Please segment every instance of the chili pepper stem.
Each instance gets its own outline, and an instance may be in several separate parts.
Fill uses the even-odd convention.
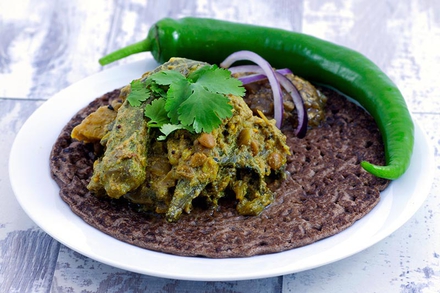
[[[127,46],[117,50],[99,59],[99,63],[102,65],[106,65],[113,62],[121,59],[133,54],[150,51],[151,47],[151,40],[149,39],[145,39],[141,41]]]

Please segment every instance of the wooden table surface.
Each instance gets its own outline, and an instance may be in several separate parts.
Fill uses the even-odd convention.
[[[440,156],[439,152],[440,138],[440,1],[430,0],[373,1],[369,0],[288,0],[222,1],[192,0],[179,1],[163,0],[95,0],[47,1],[29,0],[0,0],[0,151],[2,155],[0,159],[0,292],[341,292],[440,292]],[[97,62],[102,55],[130,43],[143,39],[152,24],[163,17],[180,17],[185,16],[210,17],[263,25],[307,33],[360,51],[376,63],[401,89],[414,116],[423,127],[435,151],[435,179],[427,200],[413,217],[402,227],[382,241],[355,255],[318,268],[289,275],[245,281],[211,282],[184,281],[160,278],[138,274],[105,265],[71,250],[53,239],[32,222],[19,205],[11,188],[8,171],[8,157],[14,138],[27,118],[50,97],[62,89],[103,69]],[[124,60],[110,67],[142,59],[146,56],[142,54]]]

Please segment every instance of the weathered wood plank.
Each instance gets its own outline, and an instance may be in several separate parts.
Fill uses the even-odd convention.
[[[281,292],[282,282],[282,277],[244,281],[218,282],[199,282],[174,280],[154,277],[133,273],[106,265],[90,259],[62,246],[60,252],[57,263],[57,268],[55,273],[51,291],[52,293],[71,292],[146,292],[169,293],[185,292],[202,293],[216,292],[271,293],[277,293]]]
[[[24,231],[14,231],[7,234],[6,238],[0,241],[0,250],[2,257],[0,269],[0,275],[2,279],[0,283],[0,292],[49,292],[48,288],[50,288],[55,268],[55,262],[59,249],[59,243],[40,229],[37,228]]]
[[[113,9],[112,2],[106,1],[2,1],[0,35],[0,84],[11,84],[16,86],[0,87],[0,97],[27,98],[36,98],[47,99],[55,93],[72,83],[101,69],[98,63],[87,62],[82,56],[89,56],[96,61],[105,44],[105,33],[108,29]]]
[[[150,26],[159,19],[165,17],[181,17],[190,15],[204,17],[211,17],[281,27],[300,31],[302,0],[293,6],[288,0],[272,3],[265,1],[254,1],[244,5],[235,1],[214,2],[206,1],[148,1],[144,2],[134,1],[86,1],[82,0],[72,1],[1,1],[0,51],[0,84],[15,84],[21,86],[0,88],[0,97],[31,98],[47,99],[63,88],[81,79],[102,69],[96,61],[103,55],[113,50],[145,38]],[[117,64],[121,64],[144,58],[142,55],[129,58]]]

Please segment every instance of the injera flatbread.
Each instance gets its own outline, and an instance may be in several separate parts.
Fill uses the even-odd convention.
[[[200,256],[216,258],[241,257],[278,252],[306,245],[335,234],[347,228],[370,211],[380,201],[380,193],[387,185],[389,181],[371,176],[360,167],[360,161],[365,160],[378,164],[384,164],[384,152],[380,134],[372,118],[361,109],[335,93],[325,90],[328,97],[326,122],[318,128],[310,129],[305,139],[299,139],[289,136],[287,141],[292,153],[288,161],[287,170],[290,174],[277,189],[275,201],[258,216],[243,217],[237,214],[232,200],[221,201],[219,211],[195,208],[191,214],[184,214],[177,223],[169,223],[161,216],[137,212],[135,208],[124,200],[114,200],[98,198],[88,192],[86,186],[92,173],[92,164],[96,158],[94,146],[74,141],[70,138],[71,130],[87,115],[101,105],[107,104],[109,100],[117,98],[119,91],[115,90],[95,100],[75,115],[62,131],[52,150],[50,162],[53,177],[60,186],[60,196],[70,207],[72,211],[93,227],[122,241],[147,249],[184,256]]]

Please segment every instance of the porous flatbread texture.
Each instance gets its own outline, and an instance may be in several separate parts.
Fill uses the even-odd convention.
[[[214,211],[197,205],[190,214],[184,214],[177,223],[168,223],[163,216],[137,211],[136,207],[123,199],[115,200],[93,196],[86,188],[93,171],[93,163],[99,151],[96,145],[83,143],[72,140],[70,135],[73,128],[98,107],[118,98],[119,90],[110,92],[95,100],[77,113],[63,129],[54,145],[50,158],[51,174],[60,187],[60,196],[70,207],[73,212],[96,229],[124,242],[151,250],[184,256],[195,256],[215,258],[244,257],[279,252],[310,244],[343,231],[372,210],[380,200],[380,191],[386,188],[389,182],[366,173],[360,166],[362,159],[377,164],[384,164],[384,150],[379,131],[373,119],[362,109],[334,92],[323,89],[328,98],[326,110],[326,121],[319,127],[310,129],[304,139],[294,138],[286,128],[287,141],[292,153],[288,160],[287,168],[288,176],[282,183],[271,187],[276,193],[275,201],[258,216],[241,216],[235,211],[234,199],[228,198],[220,202],[219,209]]]

